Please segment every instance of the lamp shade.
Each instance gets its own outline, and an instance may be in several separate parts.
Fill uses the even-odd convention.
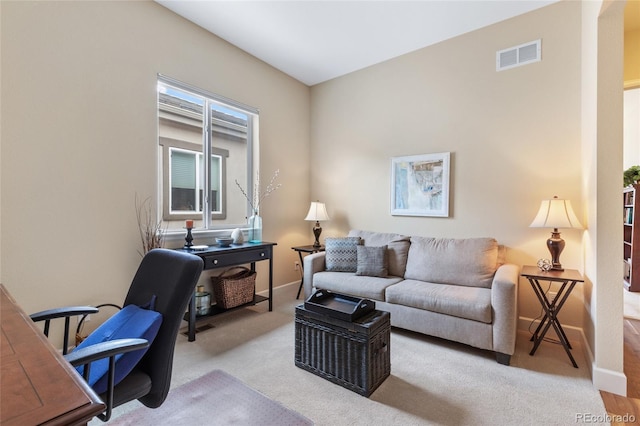
[[[539,210],[530,227],[559,228],[582,228],[582,227],[572,208],[570,200],[559,199],[556,195],[553,199],[543,200],[541,203]]]
[[[304,220],[311,221],[326,221],[330,220],[326,210],[325,203],[317,202],[311,202],[309,210]]]

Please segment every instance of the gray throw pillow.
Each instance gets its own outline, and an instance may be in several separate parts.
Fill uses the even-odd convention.
[[[338,272],[356,272],[357,268],[357,248],[361,243],[360,237],[355,237],[333,238],[329,237],[325,239],[325,262],[327,271]]]
[[[388,277],[388,262],[387,245],[383,246],[357,246],[357,266],[356,275],[380,277]]]

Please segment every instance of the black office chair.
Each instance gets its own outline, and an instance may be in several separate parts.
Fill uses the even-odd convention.
[[[162,321],[154,340],[150,343],[143,339],[133,338],[114,340],[94,345],[70,353],[64,356],[74,367],[84,366],[84,375],[86,380],[90,370],[86,365],[99,359],[109,358],[108,386],[106,392],[99,394],[107,407],[105,412],[98,416],[102,421],[109,421],[113,408],[136,399],[149,408],[157,408],[164,402],[170,387],[174,351],[177,334],[187,306],[203,268],[203,261],[195,255],[167,249],[153,249],[145,255],[136,273],[122,307],[133,304],[142,307],[153,299],[155,303],[154,310],[162,314]],[[69,317],[89,313],[95,313],[98,309],[91,307],[72,307],[49,310],[30,315],[33,321],[45,321],[44,332],[48,335],[50,320],[57,318],[65,318],[65,341],[63,351],[67,353],[66,349],[69,329]],[[114,386],[115,355],[147,348],[148,350],[128,375]]]

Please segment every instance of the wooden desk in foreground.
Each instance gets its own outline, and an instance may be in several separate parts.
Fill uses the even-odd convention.
[[[0,356],[0,422],[3,426],[18,425],[76,425],[85,424],[105,409],[105,405],[74,369],[53,346],[13,299],[4,286],[0,284],[1,311]]]

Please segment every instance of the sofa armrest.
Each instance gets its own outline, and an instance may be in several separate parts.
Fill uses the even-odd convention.
[[[320,272],[325,270],[325,252],[318,252],[306,256],[303,260],[303,272],[304,294],[305,299],[311,295],[313,287],[313,276],[316,272]]]
[[[517,310],[517,299],[519,276],[520,270],[519,266],[512,264],[504,264],[499,267],[495,274],[492,285],[491,300],[493,311],[493,350],[500,353],[511,355],[515,352],[515,347],[518,315]]]

